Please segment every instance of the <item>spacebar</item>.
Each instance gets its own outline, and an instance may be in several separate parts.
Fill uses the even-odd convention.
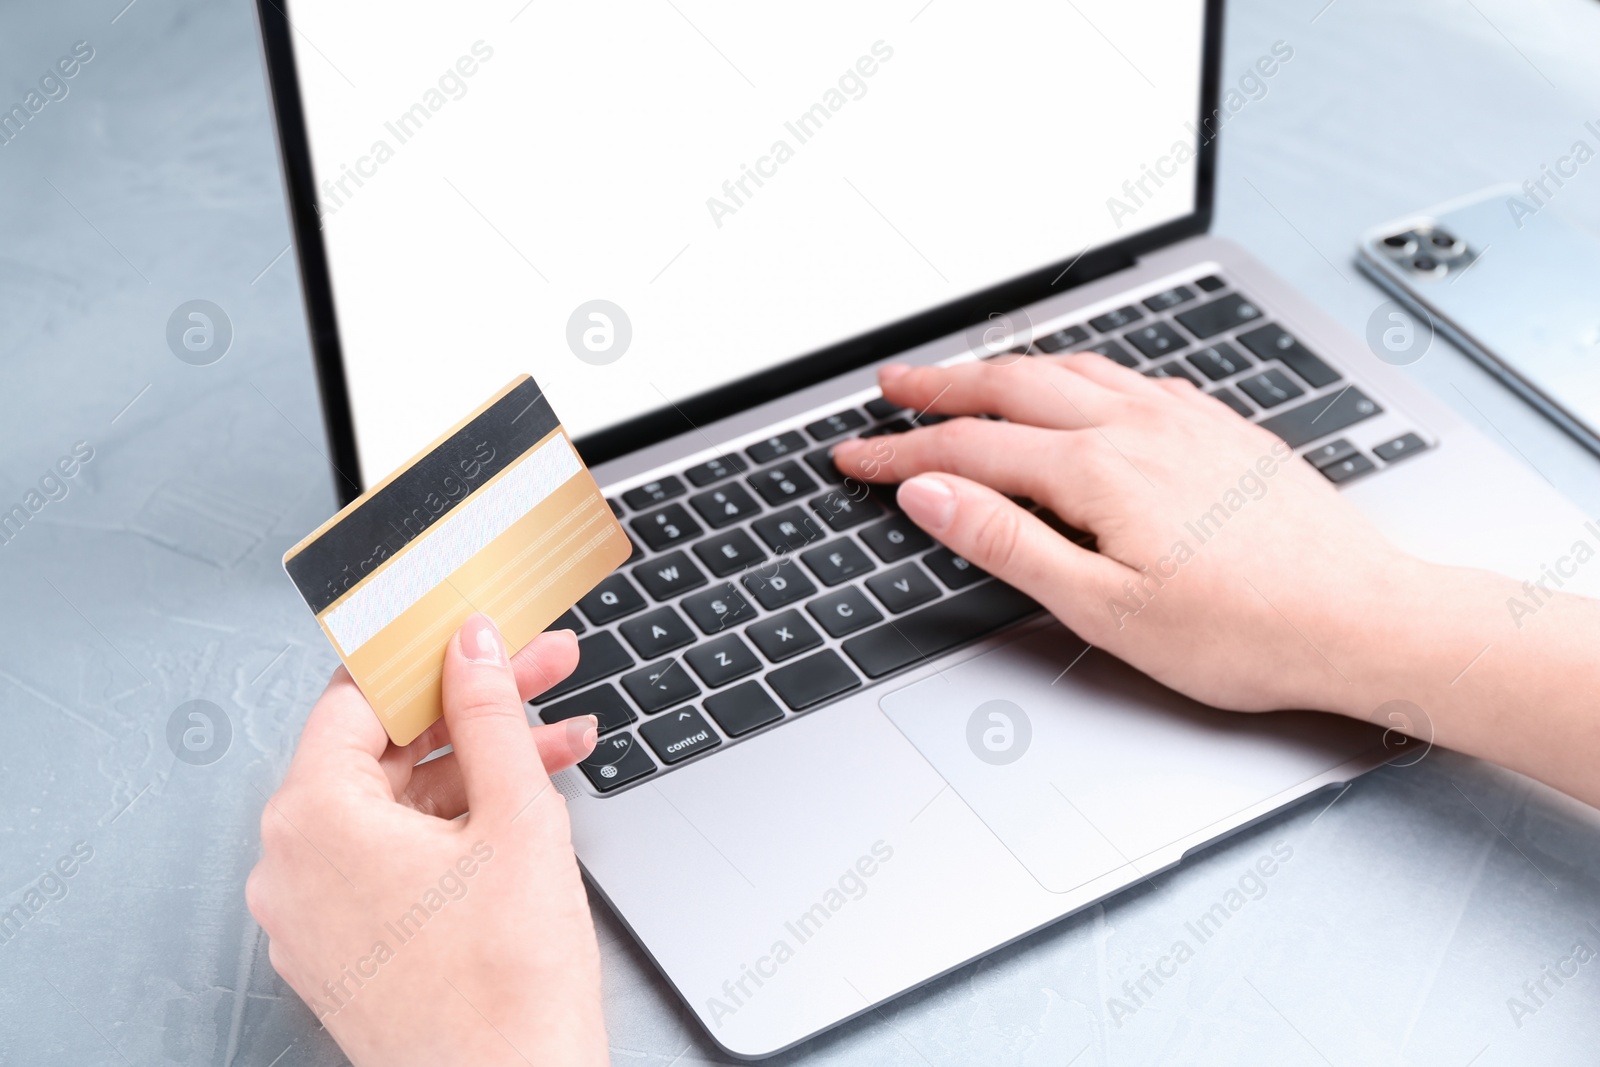
[[[1381,413],[1383,409],[1354,386],[1347,386],[1331,399],[1322,397],[1261,420],[1258,424],[1280,437],[1292,448],[1297,448],[1321,437],[1327,436]]]
[[[843,641],[842,649],[869,678],[876,678],[967,643],[1041,610],[1039,604],[1014,588],[997,581],[991,581]]]

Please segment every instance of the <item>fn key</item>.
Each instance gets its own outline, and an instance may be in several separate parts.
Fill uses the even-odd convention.
[[[604,793],[656,771],[655,764],[643,750],[631,733],[623,732],[601,740],[591,755],[579,764],[585,775],[597,790]]]

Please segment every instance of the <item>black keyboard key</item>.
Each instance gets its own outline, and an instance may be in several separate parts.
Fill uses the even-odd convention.
[[[599,792],[607,792],[655,772],[657,767],[630,733],[622,733],[601,740],[593,753],[579,764],[585,775]]]
[[[891,563],[915,554],[933,545],[932,539],[904,515],[896,514],[885,520],[859,531],[859,536],[884,563]]]
[[[846,536],[808,550],[800,555],[800,559],[824,585],[832,586],[873,569],[874,565],[864,551]]]
[[[1417,434],[1409,432],[1397,438],[1374,447],[1373,452],[1387,463],[1392,463],[1426,449],[1426,444]]]
[[[1311,450],[1304,454],[1304,458],[1314,467],[1319,469],[1347,458],[1357,453],[1355,448],[1347,439],[1341,438]]]
[[[1226,283],[1220,278],[1214,275],[1199,278],[1195,283],[1197,287],[1206,292],[1215,292],[1225,287]]]
[[[689,498],[689,503],[714,530],[759,514],[760,506],[740,484],[730,483]]]
[[[887,435],[904,433],[908,432],[914,428],[909,419],[901,417],[893,419],[864,432],[858,436],[865,438],[869,438]]]
[[[1180,285],[1155,295],[1142,301],[1146,307],[1155,312],[1162,312],[1189,301],[1195,298],[1194,292],[1186,287]]]
[[[629,535],[629,540],[631,551],[629,557],[624,561],[624,565],[630,564],[636,562],[643,557],[644,551],[640,548],[636,539]]]
[[[769,672],[766,677],[767,683],[790,708],[797,711],[807,708],[859,687],[861,681],[838,654],[830,649]]]
[[[904,410],[901,406],[881,396],[867,402],[864,406],[866,411],[874,420],[881,420],[889,418]]]
[[[654,659],[691,643],[695,640],[695,634],[671,606],[663,606],[641,616],[622,623],[618,628],[622,635],[642,660]]]
[[[664,764],[674,764],[700,752],[720,745],[721,740],[705,721],[699,712],[691,708],[684,708],[644,724],[638,730]]]
[[[756,611],[731,583],[724,584],[692,595],[680,602],[680,606],[705,634],[713,634],[756,617]]]
[[[645,509],[683,494],[686,490],[681,480],[671,475],[635,488],[624,493],[622,499],[631,508],[637,511]]]
[[[923,557],[922,562],[947,586],[953,590],[959,590],[986,577],[987,573],[947,548],[942,547]]]
[[[774,610],[810,596],[817,592],[816,587],[791,558],[782,558],[747,575],[742,579],[744,586],[766,610]]]
[[[770,661],[778,663],[822,644],[822,638],[797,610],[789,610],[748,626],[744,633]]]
[[[789,508],[762,518],[752,523],[752,527],[774,552],[782,553],[793,552],[827,535],[818,520],[796,508]]]
[[[1362,454],[1357,453],[1349,457],[1319,468],[1326,478],[1335,484],[1339,484],[1376,469],[1372,461]]]
[[[1237,394],[1227,387],[1221,387],[1212,391],[1209,395],[1221,401],[1242,417],[1249,418],[1253,416],[1254,412]]]
[[[573,673],[543,693],[532,698],[532,702],[543,704],[633,666],[635,662],[615,635],[608,631],[601,631],[578,640],[579,662]]]
[[[654,714],[700,695],[701,689],[677,659],[666,659],[622,676],[621,682],[625,690],[646,713]]]
[[[1326,397],[1317,398],[1263,420],[1259,424],[1282,439],[1293,449],[1319,438],[1331,435],[1382,412],[1382,407],[1351,385],[1332,398]]]
[[[1106,340],[1093,345],[1084,347],[1081,351],[1095,352],[1128,368],[1138,367],[1139,360],[1124,347],[1115,340]]]
[[[785,455],[804,449],[807,443],[804,437],[797,431],[788,431],[757,443],[746,449],[747,453],[756,464],[764,464]]]
[[[840,489],[831,491],[809,501],[809,506],[830,530],[839,533],[882,516],[884,512],[883,506],[871,497],[859,493],[854,497]],[[862,487],[858,484],[854,487],[858,490]]]
[[[1269,409],[1294,398],[1304,395],[1304,391],[1297,386],[1280,370],[1272,368],[1242,380],[1235,384],[1263,409]]]
[[[1280,327],[1274,325],[1264,327],[1239,336],[1237,340],[1263,360],[1278,359],[1314,388],[1320,388],[1338,381],[1341,375]]]
[[[841,648],[869,678],[876,678],[982,637],[1025,618],[1039,610],[1039,605],[1020,591],[999,582],[989,582],[847,639]]]
[[[739,737],[783,718],[783,711],[759,683],[750,681],[707,697],[702,705],[725,733],[732,737]]]
[[[539,714],[539,718],[548,725],[583,715],[595,715],[598,732],[603,735],[635,721],[637,717],[625,700],[614,686],[608,683],[545,707]]]
[[[1125,326],[1143,318],[1143,313],[1136,307],[1130,305],[1090,319],[1089,323],[1097,332],[1104,333]]]
[[[1167,323],[1159,321],[1131,331],[1123,335],[1123,339],[1140,351],[1146,358],[1157,359],[1182,350],[1189,343]]]
[[[752,474],[747,480],[770,505],[781,506],[792,502],[806,493],[816,490],[818,484],[793,460],[789,460]]]
[[[582,634],[586,628],[574,609],[569,609],[552,622],[545,630],[549,631],[563,629],[570,629],[576,634]]]
[[[939,595],[939,589],[915,562],[909,562],[867,580],[866,585],[877,598],[893,613],[901,613],[935,598]]]
[[[715,640],[689,650],[683,657],[707,686],[717,688],[754,673],[761,668],[760,661],[736,633],[729,633]]]
[[[682,550],[646,562],[634,568],[633,575],[657,601],[664,601],[705,584],[707,579]]]
[[[620,520],[624,517],[625,512],[621,505],[614,499],[610,498],[606,498],[606,502],[616,518]]]
[[[734,529],[707,539],[695,545],[693,550],[714,576],[723,577],[744,569],[765,559],[766,555],[743,529]]]
[[[867,420],[859,410],[847,409],[809,424],[804,429],[818,442],[825,441],[866,425]]]
[[[1225,341],[1195,351],[1186,357],[1189,363],[1210,379],[1214,381],[1221,380],[1247,368],[1251,365],[1249,359]]]
[[[816,599],[806,605],[806,609],[831,637],[840,637],[882,621],[883,616],[856,586],[848,586],[843,589]]]
[[[1035,347],[1047,354],[1053,354],[1074,350],[1090,337],[1089,331],[1080,325],[1075,325],[1034,340]]]
[[[623,574],[615,572],[605,578],[578,602],[577,606],[592,625],[601,626],[643,609],[646,605],[644,598]]]
[[[1204,340],[1231,329],[1257,321],[1261,318],[1262,312],[1256,305],[1238,293],[1233,293],[1185,312],[1178,313],[1175,317],[1189,332],[1199,339]]]
[[[1181,379],[1189,382],[1198,388],[1200,384],[1197,378],[1190,372],[1184,369],[1180,361],[1173,360],[1165,364],[1149,369],[1144,372],[1147,377]]]
[[[831,449],[827,447],[814,450],[805,455],[804,460],[807,465],[825,484],[841,484],[845,479],[846,475],[837,468],[830,454]]]
[[[651,549],[658,552],[697,537],[703,532],[702,528],[688,513],[681,504],[672,504],[667,507],[632,520],[632,526]]]
[[[721,479],[743,472],[749,468],[746,462],[738,454],[729,453],[690,468],[683,473],[694,487],[703,487]]]

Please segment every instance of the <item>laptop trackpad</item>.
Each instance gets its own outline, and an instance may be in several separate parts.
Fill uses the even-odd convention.
[[[1099,649],[1090,649],[1070,631],[1054,623],[880,698],[880,707],[987,826],[1048,891],[1064,893],[1128,864],[1144,874],[1175,857],[1158,857],[1165,848],[1379,746],[1380,732],[1371,726],[1331,715],[1297,712],[1250,715],[1214,710],[1169,690]]]

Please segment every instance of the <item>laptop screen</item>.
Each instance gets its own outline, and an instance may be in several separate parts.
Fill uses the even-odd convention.
[[[292,0],[288,18],[357,450],[369,484],[399,465],[519,373],[534,374],[570,432],[580,437],[973,294],[1193,213],[1197,205],[1196,122],[1200,113],[1204,0],[1035,0],[760,3],[660,0],[604,4],[395,2],[378,7],[341,0]]]

